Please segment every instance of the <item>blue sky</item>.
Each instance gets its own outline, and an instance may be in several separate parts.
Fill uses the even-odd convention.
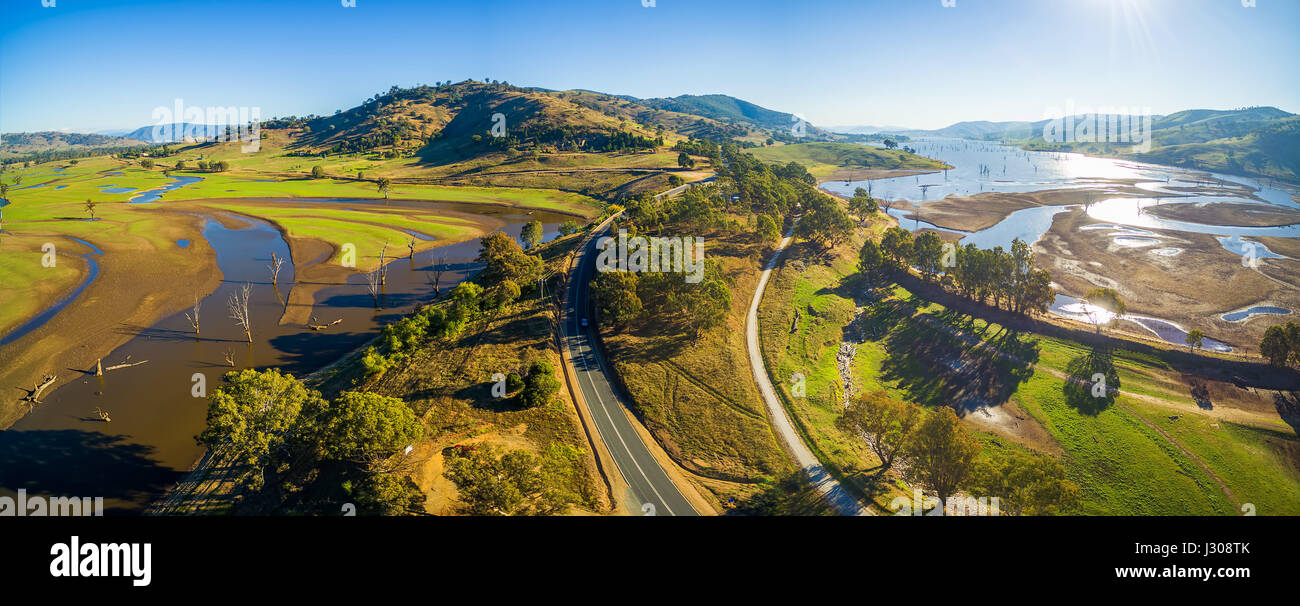
[[[0,131],[60,130],[87,131],[152,125],[152,109],[183,99],[186,106],[258,106],[263,117],[331,113],[392,86],[489,77],[519,85],[592,89],[641,97],[726,93],[824,125],[876,124],[934,128],[962,120],[1040,120],[1050,108],[1149,107],[1156,114],[1190,108],[1271,105],[1300,112],[1300,1],[1258,0],[1252,8],[1237,0],[958,0],[949,8],[940,0],[657,0],[647,9],[641,0],[356,0],[356,7],[343,7],[340,0],[209,1],[57,0],[48,8],[39,0],[0,0]]]

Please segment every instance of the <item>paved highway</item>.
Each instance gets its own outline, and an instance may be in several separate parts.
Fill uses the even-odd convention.
[[[628,509],[650,515],[698,515],[653,456],[625,412],[626,406],[616,393],[606,375],[608,368],[606,362],[594,347],[593,326],[582,327],[581,320],[588,316],[589,286],[595,268],[596,244],[602,234],[608,231],[609,221],[598,227],[574,263],[564,308],[563,328],[565,353],[569,358],[582,394],[600,437],[636,500]]]

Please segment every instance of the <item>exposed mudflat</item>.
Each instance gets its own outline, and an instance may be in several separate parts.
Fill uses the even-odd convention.
[[[1167,319],[1188,330],[1199,328],[1209,337],[1255,353],[1265,328],[1277,322],[1279,316],[1257,315],[1240,322],[1229,322],[1219,317],[1225,313],[1267,303],[1300,310],[1300,262],[1290,259],[1260,259],[1256,268],[1243,265],[1242,257],[1226,250],[1213,235],[1151,229],[1152,237],[1159,240],[1158,246],[1128,246],[1108,229],[1078,229],[1095,223],[1079,207],[1056,216],[1050,229],[1035,246],[1040,265],[1051,270],[1059,291],[1080,297],[1095,287],[1115,288],[1126,302],[1130,313]],[[1182,250],[1176,255],[1159,254],[1170,247]],[[1292,244],[1294,239],[1276,238]],[[1136,326],[1132,332],[1143,334]]]
[[[1224,202],[1204,205],[1192,203],[1173,203],[1151,206],[1143,211],[1160,218],[1213,225],[1222,225],[1246,227],[1263,227],[1287,225],[1300,223],[1300,210],[1279,206],[1269,206],[1258,204]]]
[[[911,210],[906,219],[919,219],[942,228],[970,232],[986,229],[999,223],[1015,211],[1038,206],[1060,206],[1072,204],[1085,204],[1103,198],[1147,196],[1151,194],[1127,184],[1107,181],[1108,189],[1103,192],[1096,190],[1066,189],[1055,189],[1026,193],[988,192],[967,196],[949,196],[941,200],[923,203],[923,208],[906,201],[895,202],[894,208]]]

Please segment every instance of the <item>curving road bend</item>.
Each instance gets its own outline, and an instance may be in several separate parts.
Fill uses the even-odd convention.
[[[569,278],[569,290],[564,304],[562,326],[564,347],[599,436],[637,502],[630,510],[652,515],[693,516],[698,514],[653,456],[625,412],[625,405],[613,388],[606,375],[608,365],[594,345],[593,326],[583,327],[580,319],[587,317],[590,293],[588,285],[594,274],[597,240],[609,229],[610,219],[591,231],[592,236],[580,252]]]
[[[792,229],[782,240],[761,275],[753,296],[746,318],[746,340],[751,369],[765,403],[774,428],[803,473],[807,476],[810,483],[835,510],[842,515],[871,515],[820,463],[803,442],[779,399],[771,382],[759,349],[758,310],[767,282],[782,253],[792,240]]]

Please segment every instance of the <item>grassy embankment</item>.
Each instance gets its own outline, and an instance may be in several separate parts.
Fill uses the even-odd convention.
[[[747,501],[773,488],[794,471],[772,432],[750,372],[744,338],[744,316],[757,281],[760,260],[769,246],[753,242],[747,235],[733,236],[719,232],[704,235],[707,259],[718,262],[730,282],[731,306],[722,326],[704,332],[698,341],[664,330],[664,323],[647,323],[639,328],[620,332],[604,331],[602,337],[614,370],[631,396],[636,413],[670,457],[685,469],[726,508],[733,497],[744,508]]]
[[[1187,368],[1173,352],[1115,350],[1113,359],[1124,391],[1111,406],[1099,411],[1088,410],[1065,392],[1070,363],[1090,353],[1091,347],[1075,340],[1016,332],[920,298],[900,284],[884,279],[878,301],[865,296],[852,248],[845,246],[827,263],[794,256],[775,273],[762,307],[762,345],[773,374],[782,377],[801,371],[807,378],[807,398],[789,398],[789,383],[781,384],[799,422],[819,455],[882,505],[902,486],[893,476],[877,485],[873,477],[878,460],[856,440],[833,426],[842,406],[836,355],[857,307],[864,307],[863,337],[851,367],[857,393],[880,389],[927,407],[982,401],[991,405],[989,416],[975,410],[965,413],[966,425],[978,434],[991,458],[1023,447],[1057,456],[1066,467],[1068,477],[1082,487],[1084,514],[1235,514],[1243,503],[1255,503],[1260,514],[1295,514],[1300,497],[1300,443],[1282,420],[1264,414],[1240,415],[1242,423],[1218,417],[1241,411],[1200,409],[1189,394]],[[803,317],[791,331],[796,308]],[[998,351],[1035,364],[1028,367]]]

